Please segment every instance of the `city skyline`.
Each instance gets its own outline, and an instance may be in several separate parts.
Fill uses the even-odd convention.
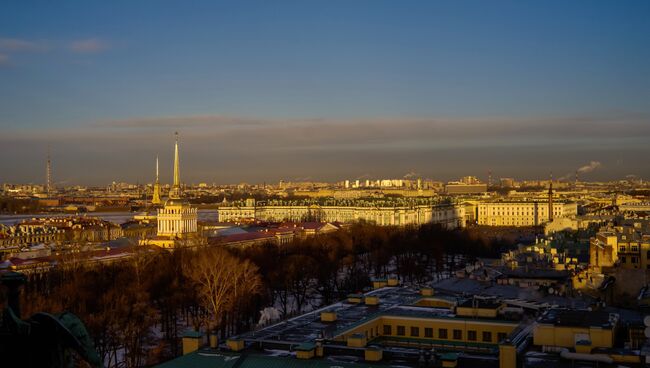
[[[450,180],[466,175],[542,179],[552,172],[559,178],[595,160],[603,165],[584,176],[584,180],[611,180],[633,175],[647,180],[650,130],[650,40],[649,3],[629,1],[622,4],[553,2],[540,6],[507,1],[493,3],[411,2],[403,6],[377,1],[305,6],[298,2],[203,3],[191,10],[173,2],[90,4],[73,2],[63,5],[32,1],[0,5],[0,154],[10,159],[0,161],[0,182],[45,182],[46,146],[51,148],[53,182],[101,186],[112,181],[154,182],[154,157],[161,156],[161,183],[171,182],[171,154],[167,148],[178,129],[184,152],[184,182],[251,183],[301,179],[332,181],[362,177],[401,177],[413,171],[422,177]]]

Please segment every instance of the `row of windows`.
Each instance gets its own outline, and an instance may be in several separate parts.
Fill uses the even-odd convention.
[[[632,256],[630,259],[630,263],[633,264],[639,263],[638,262],[638,257]],[[622,264],[623,264],[627,263],[627,259],[626,256],[620,256],[619,258]]]
[[[528,212],[520,212],[500,211],[493,211],[486,213],[485,211],[481,211],[480,214],[483,215],[493,215],[514,216],[535,216],[544,215],[548,212],[546,211],[540,211],[536,212],[538,213],[526,211]],[[563,212],[561,211],[553,211],[554,214],[559,215]]]
[[[638,245],[631,245],[630,248],[630,252],[638,252],[639,248]],[[627,249],[625,245],[620,245],[619,248],[619,252],[624,252],[628,251],[625,249]],[[650,251],[647,251],[647,255],[649,259],[650,257]]]
[[[459,329],[452,329],[452,339],[457,340],[463,340],[463,331]],[[477,341],[477,331],[473,330],[467,330],[467,341]],[[492,332],[488,331],[483,331],[481,337],[483,342],[492,342]],[[448,339],[448,330],[443,328],[438,328],[438,339]],[[410,337],[420,337],[420,327],[411,326],[410,329]],[[434,328],[424,328],[424,338],[434,338]],[[396,336],[406,336],[406,326],[397,326],[396,331]],[[383,331],[384,335],[392,335],[392,325],[383,325]],[[504,340],[507,336],[507,334],[501,332],[497,334],[497,341]]]
[[[165,208],[160,211],[160,214],[179,214],[192,213],[196,213],[196,208],[191,208],[173,209]]]

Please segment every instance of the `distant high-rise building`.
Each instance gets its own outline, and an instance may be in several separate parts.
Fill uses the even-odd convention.
[[[460,179],[460,182],[466,184],[479,184],[480,182],[480,180],[474,176],[465,176]]]
[[[501,187],[504,188],[514,188],[515,186],[515,180],[512,178],[501,178],[500,181]]]

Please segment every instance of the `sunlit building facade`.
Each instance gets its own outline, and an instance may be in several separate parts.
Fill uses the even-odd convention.
[[[577,204],[569,202],[565,203],[549,203],[541,201],[516,201],[514,202],[488,202],[478,203],[477,214],[477,221],[479,225],[496,226],[538,226],[548,222],[554,218],[573,217],[577,216]],[[552,215],[548,212],[552,206]]]
[[[299,222],[304,221],[341,222],[367,221],[382,225],[392,225],[399,226],[432,223],[440,224],[446,228],[453,229],[464,226],[464,207],[446,203],[442,204],[408,204],[403,203],[368,205],[363,201],[332,204],[305,204],[285,202],[258,204],[250,200],[242,205],[235,205],[223,206],[218,209],[219,221],[226,222],[253,220],[274,222],[287,221]]]
[[[198,217],[197,209],[190,204],[187,200],[182,197],[182,192],[180,182],[180,169],[179,164],[178,141],[175,144],[174,169],[174,179],[172,189],[170,190],[169,197],[165,202],[164,206],[158,210],[157,219],[157,233],[156,237],[143,240],[141,244],[156,245],[165,248],[172,248],[180,246],[187,246],[196,245],[200,242],[200,238],[197,233],[198,229],[197,223]]]

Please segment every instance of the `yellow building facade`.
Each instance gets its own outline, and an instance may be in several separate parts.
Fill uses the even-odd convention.
[[[222,206],[218,208],[219,222],[229,222],[245,220],[254,220],[275,222],[288,221],[300,222],[312,219],[328,222],[352,222],[362,220],[373,222],[379,225],[395,225],[399,226],[432,223],[440,224],[450,229],[464,227],[465,223],[464,207],[451,204],[431,205],[421,205],[367,206],[355,205],[353,201],[348,205],[325,205],[269,204],[255,205],[257,204],[249,202],[242,206]]]
[[[374,342],[392,346],[444,347],[450,349],[483,352],[493,352],[498,348],[498,344],[507,339],[510,335],[519,325],[519,321],[508,320],[500,317],[500,312],[503,307],[501,303],[496,303],[470,300],[457,306],[453,303],[445,303],[440,298],[427,297],[416,301],[413,305],[422,306],[432,303],[420,303],[420,301],[429,299],[443,310],[446,305],[451,313],[432,313],[426,310],[419,313],[409,310],[401,311],[397,309],[375,316],[337,334],[332,340],[344,342],[351,347],[362,347]]]
[[[603,268],[618,267],[630,269],[650,269],[650,231],[646,222],[638,221],[623,225],[602,227],[595,237],[590,239],[590,267],[597,270],[602,271]]]
[[[615,344],[616,331],[619,326],[619,318],[618,314],[597,311],[556,310],[550,310],[538,319],[533,335],[533,344],[547,349],[560,348],[571,349],[578,353],[590,354],[594,348],[612,348]]]
[[[549,203],[541,201],[514,201],[512,202],[482,202],[477,204],[477,221],[478,225],[494,226],[538,226],[548,222],[552,218],[573,217],[577,215],[577,203],[552,203],[553,212],[550,218],[549,212]]]

